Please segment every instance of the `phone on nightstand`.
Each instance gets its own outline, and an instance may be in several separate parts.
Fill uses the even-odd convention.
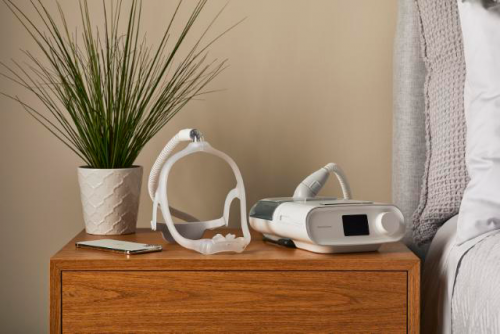
[[[129,255],[146,253],[162,251],[162,245],[147,244],[117,240],[109,239],[103,239],[99,240],[89,241],[84,241],[76,242],[76,248],[83,248],[94,249],[113,252],[125,254]]]

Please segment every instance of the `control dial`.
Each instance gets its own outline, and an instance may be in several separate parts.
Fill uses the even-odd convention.
[[[400,231],[401,227],[400,220],[396,214],[392,212],[385,212],[378,215],[376,219],[376,227],[378,231],[382,234],[387,235],[393,235]]]

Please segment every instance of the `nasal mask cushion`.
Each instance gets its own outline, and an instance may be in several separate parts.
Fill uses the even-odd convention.
[[[236,164],[227,154],[215,149],[206,141],[197,129],[184,129],[172,138],[162,151],[154,164],[149,177],[149,192],[153,202],[153,215],[151,223],[153,230],[161,230],[166,241],[175,242],[186,248],[194,250],[206,255],[224,252],[242,252],[250,242],[251,238],[246,215],[246,200],[244,184],[241,174]],[[228,163],[236,177],[236,187],[229,192],[226,198],[222,217],[214,220],[190,222],[183,224],[174,224],[171,211],[175,212],[176,216],[188,220],[193,220],[194,218],[184,213],[169,207],[167,191],[168,177],[173,165],[182,158],[199,152],[215,155]],[[242,238],[231,234],[224,235],[218,234],[211,239],[201,239],[205,231],[228,226],[231,202],[238,197],[240,203]],[[182,141],[190,141],[186,148],[169,157],[174,148]],[[158,223],[157,214],[158,204],[166,224]]]

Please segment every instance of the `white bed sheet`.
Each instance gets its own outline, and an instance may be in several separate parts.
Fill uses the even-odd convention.
[[[458,269],[465,254],[474,246],[489,236],[499,231],[492,231],[460,245],[456,245],[456,236],[458,216],[454,216],[443,225],[438,231],[431,244],[424,264],[422,280],[422,320],[421,333],[430,333],[447,334],[452,333],[452,300]]]

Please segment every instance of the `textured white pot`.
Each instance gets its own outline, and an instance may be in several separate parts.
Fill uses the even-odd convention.
[[[115,235],[135,233],[138,213],[140,193],[143,169],[141,166],[135,166],[131,168],[117,169],[94,169],[86,167],[82,167],[78,168],[78,175],[84,219],[87,233],[97,235]]]

